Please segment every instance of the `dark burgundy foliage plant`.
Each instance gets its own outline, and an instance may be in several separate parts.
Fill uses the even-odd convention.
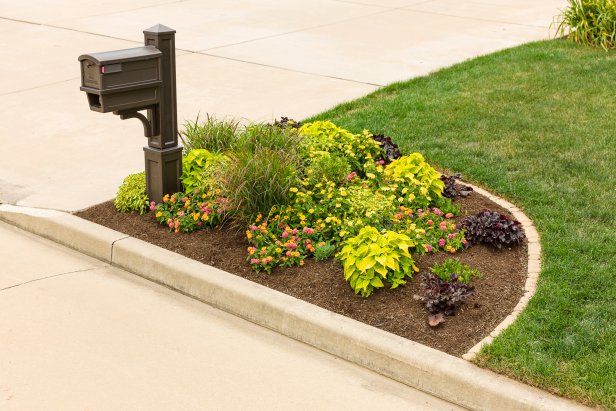
[[[385,164],[389,164],[394,160],[400,158],[402,155],[398,147],[398,145],[393,142],[391,138],[382,134],[373,134],[372,137],[374,140],[380,143],[385,152],[384,158],[382,158],[385,162]]]
[[[424,295],[418,298],[424,303],[425,307],[431,315],[430,320],[430,325],[434,326],[443,321],[442,315],[450,316],[454,314],[467,298],[474,294],[474,287],[463,283],[459,281],[457,275],[452,273],[449,281],[445,281],[430,273],[422,275],[422,286],[424,290]]]
[[[281,119],[279,120],[275,120],[274,125],[283,128],[289,127],[294,128],[299,128],[301,127],[301,123],[287,117],[281,117]]]
[[[488,210],[484,210],[465,218],[460,225],[465,231],[465,238],[471,243],[476,244],[481,243],[490,244],[498,248],[504,246],[517,245],[521,243],[525,237],[524,231],[520,222],[514,220],[503,214]]]
[[[465,185],[456,185],[456,180],[462,179],[462,175],[459,172],[451,176],[441,175],[440,179],[445,183],[445,187],[443,192],[443,196],[449,198],[454,198],[457,196],[466,197],[474,190],[470,187]]]

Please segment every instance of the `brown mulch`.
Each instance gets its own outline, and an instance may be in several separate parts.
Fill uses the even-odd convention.
[[[189,234],[171,234],[166,227],[158,225],[151,214],[142,215],[117,213],[112,202],[107,202],[78,213],[78,216],[159,246],[343,315],[456,356],[460,356],[491,332],[513,309],[523,294],[527,269],[527,244],[499,250],[483,245],[476,245],[454,255],[464,262],[484,273],[483,278],[473,280],[476,294],[468,299],[455,316],[447,317],[445,322],[436,327],[430,327],[427,322],[427,313],[420,302],[413,298],[413,294],[421,294],[420,274],[428,271],[433,264],[451,256],[443,252],[418,257],[416,262],[421,271],[407,285],[394,290],[381,289],[368,298],[357,297],[344,279],[342,268],[339,262],[330,260],[321,263],[308,258],[304,267],[276,269],[269,275],[265,273],[255,273],[246,262],[246,244],[244,234],[231,227],[208,229]],[[479,194],[473,192],[468,198],[456,198],[462,209],[462,215],[458,219],[486,208],[510,215],[506,210]]]

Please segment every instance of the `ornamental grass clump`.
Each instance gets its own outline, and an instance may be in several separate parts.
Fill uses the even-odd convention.
[[[557,29],[557,35],[565,36],[575,42],[602,48],[606,50],[616,47],[616,0],[569,0],[569,6],[555,19],[558,24]]]
[[[256,146],[253,151],[244,150],[228,153],[228,160],[219,162],[212,173],[212,185],[221,192],[223,197],[227,199],[230,212],[239,224],[248,224],[260,214],[267,215],[273,206],[287,205],[290,201],[289,188],[297,185],[300,166],[299,160],[295,153],[277,149]]]
[[[214,153],[221,153],[228,150],[236,142],[239,129],[239,122],[232,120],[219,120],[207,114],[205,121],[199,122],[199,116],[193,121],[186,121],[184,128],[180,133],[180,137],[184,147],[184,154],[188,153],[192,150],[199,149],[204,149]]]

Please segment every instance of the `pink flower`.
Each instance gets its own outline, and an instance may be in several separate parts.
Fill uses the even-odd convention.
[[[448,234],[447,238],[449,239],[453,239],[455,236],[455,234],[451,233],[449,234]]]
[[[432,252],[433,250],[432,246],[428,244],[425,244],[424,246],[427,252]]]
[[[427,225],[431,226],[435,223],[431,220],[428,220],[426,223]]]
[[[286,254],[286,256],[290,258],[293,255],[291,251],[287,251]]]
[[[314,234],[314,230],[312,228],[306,227],[303,230],[303,232],[309,235],[310,235]]]
[[[293,235],[297,235],[299,233],[298,229],[293,229],[292,233]]]
[[[444,247],[446,243],[446,241],[442,238],[441,238],[438,243],[439,245],[439,247]]]
[[[169,228],[174,228],[174,224],[172,221],[168,223]]]
[[[182,202],[185,203],[185,202],[189,200],[187,199],[189,198],[186,197],[182,198]]]
[[[454,217],[453,213],[448,213],[444,216],[449,219]]]
[[[282,238],[286,238],[285,239],[289,237],[289,232],[285,230],[282,234],[282,236],[281,234]]]
[[[297,244],[292,242],[290,242],[286,244],[285,247],[289,249],[295,249],[297,248]]]
[[[263,259],[263,264],[267,264],[273,261],[273,257],[269,256]]]
[[[258,229],[258,227],[254,225],[252,225],[249,227],[251,231],[257,231]]]
[[[260,262],[261,261],[257,258],[254,258],[250,260],[250,264],[259,264]]]

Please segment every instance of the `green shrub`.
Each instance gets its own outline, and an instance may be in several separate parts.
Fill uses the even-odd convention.
[[[236,142],[239,123],[233,120],[218,120],[208,115],[207,114],[205,122],[199,122],[199,117],[194,121],[187,121],[184,125],[184,130],[179,134],[184,146],[184,152],[187,153],[195,149],[205,149],[213,153],[221,153],[229,149]]]
[[[325,242],[321,242],[316,245],[314,252],[314,256],[315,260],[319,261],[323,261],[328,259],[334,255],[336,248],[334,245]]]
[[[210,185],[207,171],[211,166],[217,162],[223,161],[226,157],[221,154],[214,154],[205,149],[193,149],[182,159],[182,174],[181,179],[185,193],[192,193],[197,189],[201,192],[206,191]]]
[[[381,189],[384,191],[391,194],[391,198],[400,204],[410,207],[417,207],[426,208],[442,197],[444,187],[444,183],[440,178],[441,174],[426,162],[421,154],[417,153],[413,153],[393,161],[384,169],[384,177],[389,184]]]
[[[559,21],[557,29],[557,35],[566,36],[570,39],[576,42],[593,46],[601,47],[605,50],[616,47],[616,0],[569,0],[569,5],[557,18]]]
[[[469,284],[472,278],[477,277],[482,277],[482,273],[477,270],[473,269],[468,265],[464,264],[458,259],[448,259],[439,264],[435,264],[431,269],[431,271],[435,276],[444,281],[450,281],[453,274],[457,280],[465,284]]]
[[[149,207],[148,198],[146,190],[146,186],[145,171],[127,176],[119,188],[114,204],[117,210],[121,212],[138,212],[141,214],[147,213]]]
[[[408,236],[390,231],[381,234],[376,228],[368,226],[361,229],[358,235],[346,241],[337,257],[343,262],[345,278],[350,284],[356,294],[361,293],[361,297],[369,297],[375,289],[384,287],[384,280],[393,289],[406,283],[405,278],[411,278],[414,272],[418,271],[413,259],[408,250],[416,245]]]
[[[337,155],[326,152],[319,152],[319,155],[311,159],[310,165],[307,169],[306,174],[311,178],[317,181],[324,179],[338,183],[342,182],[351,172],[351,168],[346,159]]]

